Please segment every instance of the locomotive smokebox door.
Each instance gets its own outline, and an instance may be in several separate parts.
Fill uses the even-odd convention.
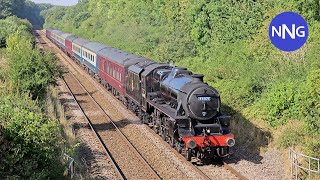
[[[216,116],[219,111],[220,106],[220,102],[219,95],[211,88],[206,86],[202,86],[195,89],[191,92],[190,93],[187,99],[187,107],[190,113],[189,115],[193,118],[201,120],[208,120]]]

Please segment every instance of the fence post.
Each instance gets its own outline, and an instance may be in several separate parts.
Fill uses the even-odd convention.
[[[301,176],[307,179],[311,179],[312,175],[312,173],[320,174],[320,159],[308,156],[294,151],[293,148],[289,148],[289,153],[290,163],[290,175],[292,179],[298,179],[302,172],[309,171],[305,173]]]
[[[298,179],[298,163],[297,154],[296,153],[294,154],[295,158],[294,161],[295,159],[295,171],[296,169],[295,179]]]
[[[70,179],[73,179],[75,170],[73,169],[75,168],[74,165],[74,159],[68,155],[64,153],[64,157],[66,158],[68,162],[70,161],[69,165],[68,166],[68,172],[70,172]]]
[[[318,158],[318,172],[320,175],[320,160]]]
[[[308,167],[309,165],[308,170],[308,179],[310,180],[311,176],[311,158],[309,158],[308,164],[309,162]]]
[[[293,162],[291,161],[293,161],[291,148],[289,148],[289,152],[290,164],[290,175],[292,178],[293,174]],[[290,179],[291,179],[291,178],[290,177]]]

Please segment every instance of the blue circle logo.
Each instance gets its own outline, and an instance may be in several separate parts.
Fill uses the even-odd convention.
[[[269,29],[269,37],[273,45],[277,47],[279,49],[287,52],[294,51],[300,48],[306,43],[308,36],[308,27],[307,23],[304,18],[300,15],[294,12],[283,12],[274,17],[270,24]]]

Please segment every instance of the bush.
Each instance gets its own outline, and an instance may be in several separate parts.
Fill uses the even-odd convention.
[[[43,115],[40,108],[31,99],[26,93],[18,94],[14,94],[9,90],[3,87],[0,91],[0,126],[4,126],[4,137],[8,143],[0,145],[0,153],[1,157],[0,162],[0,178],[36,179],[44,179],[61,177],[63,172],[61,164],[59,160],[61,156],[61,146],[63,142],[60,133],[58,122],[54,120],[49,119]]]
[[[303,97],[302,106],[302,110],[303,114],[306,118],[306,123],[308,124],[308,128],[309,132],[320,134],[320,70],[318,69],[310,72],[307,77],[307,81],[305,85],[305,93]]]
[[[15,16],[11,16],[4,19],[0,19],[0,48],[6,46],[6,38],[10,35],[14,34],[16,31],[23,32],[27,32],[29,35],[30,36],[31,31],[32,33],[32,26],[27,20],[23,20],[18,18]]]
[[[58,121],[48,118],[42,110],[40,102],[33,99],[43,99],[48,86],[55,83],[55,78],[59,76],[61,72],[52,54],[46,52],[44,53],[33,47],[34,41],[31,32],[31,26],[28,21],[19,19],[16,17],[9,17],[4,20],[0,20],[0,43],[7,42],[7,47],[4,59],[3,57],[3,49],[0,49],[1,66],[0,75],[0,168],[0,179],[59,179],[63,178],[64,167],[60,161],[62,156],[62,146],[64,142],[61,136]]]
[[[19,33],[16,33],[8,38],[7,53],[9,57],[9,79],[13,86],[20,92],[27,92],[31,94],[33,99],[39,98],[43,99],[45,95],[48,86],[56,83],[56,78],[61,75],[61,68],[57,64],[55,57],[51,53],[47,52],[43,53],[36,49],[33,49],[32,44],[32,40],[28,37],[24,36]]]
[[[265,106],[265,110],[267,110],[268,111],[266,119],[268,123],[272,126],[276,126],[283,125],[292,117],[295,117],[296,113],[300,113],[298,107],[295,107],[295,103],[298,102],[297,97],[296,95],[300,92],[297,92],[297,87],[293,85],[295,84],[288,82],[284,82],[286,83],[282,83],[274,84],[272,87],[264,96],[264,98],[261,103]]]

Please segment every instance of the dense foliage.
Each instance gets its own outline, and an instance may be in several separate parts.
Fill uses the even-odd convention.
[[[10,58],[9,61],[8,78],[11,82],[14,87],[20,92],[27,92],[31,94],[34,99],[38,98],[43,99],[45,96],[47,87],[54,84],[62,71],[56,63],[54,56],[48,52],[41,52],[37,49],[33,49],[31,39],[18,33],[17,33],[12,36],[8,38],[7,49],[7,54]]]
[[[42,27],[44,23],[44,19],[40,12],[44,10],[48,9],[52,7],[52,5],[46,4],[35,4],[34,2],[27,0],[0,0],[0,48],[6,46],[6,37],[12,34],[18,30],[28,30],[31,34],[32,28],[37,28]]]
[[[4,127],[4,133],[0,139],[6,142],[0,142],[0,165],[0,179],[44,179],[61,177],[63,172],[63,168],[60,161],[61,157],[61,145],[63,142],[60,133],[58,122],[48,118],[44,115],[39,107],[35,102],[31,100],[27,93],[22,93],[20,94],[14,93],[9,89],[2,87],[0,94],[0,126]],[[9,84],[2,81],[1,84],[6,85]]]
[[[7,38],[7,49],[0,49],[0,149],[0,179],[59,179],[63,178],[63,167],[61,162],[62,146],[64,142],[61,136],[60,131],[59,122],[46,116],[44,112],[43,104],[44,96],[50,84],[55,84],[55,79],[59,76],[60,71],[53,56],[34,47],[34,39],[31,33],[32,25],[26,20],[22,20],[16,17],[8,17],[4,20],[0,20],[0,33]]]
[[[187,67],[194,72],[205,74],[206,82],[220,90],[223,102],[232,113],[240,114],[241,118],[234,121],[249,121],[260,127],[268,128],[272,132],[276,132],[281,129],[286,129],[279,137],[274,137],[280,146],[307,145],[306,151],[310,151],[319,156],[316,151],[320,145],[319,141],[315,141],[320,137],[320,78],[319,74],[320,64],[318,59],[320,50],[319,36],[320,32],[319,13],[319,1],[315,0],[264,1],[260,0],[218,0],[214,1],[198,0],[191,1],[185,0],[171,0],[167,1],[159,0],[148,1],[134,0],[129,1],[123,0],[82,0],[79,4],[73,7],[58,7],[50,9],[44,12],[46,20],[45,26],[55,28],[151,58],[158,61],[175,63]],[[292,53],[284,53],[273,47],[268,38],[268,27],[271,20],[275,15],[284,11],[295,11],[304,16],[309,25],[309,38],[307,44],[301,49]],[[295,121],[300,130],[297,134],[289,125]],[[247,129],[241,129],[239,137],[246,137]],[[242,128],[234,124],[235,128]]]
[[[32,23],[34,27],[42,27],[42,26],[44,22],[44,18],[40,15],[40,11],[48,9],[53,6],[52,5],[46,4],[36,4],[33,2],[29,0],[0,0],[0,19],[3,19],[9,16],[13,16],[14,15],[18,17],[23,19],[27,19]]]
[[[31,33],[32,29],[32,26],[29,21],[20,19],[15,16],[11,16],[4,19],[0,20],[0,48],[5,46],[6,44],[6,38],[17,31],[28,33]]]

